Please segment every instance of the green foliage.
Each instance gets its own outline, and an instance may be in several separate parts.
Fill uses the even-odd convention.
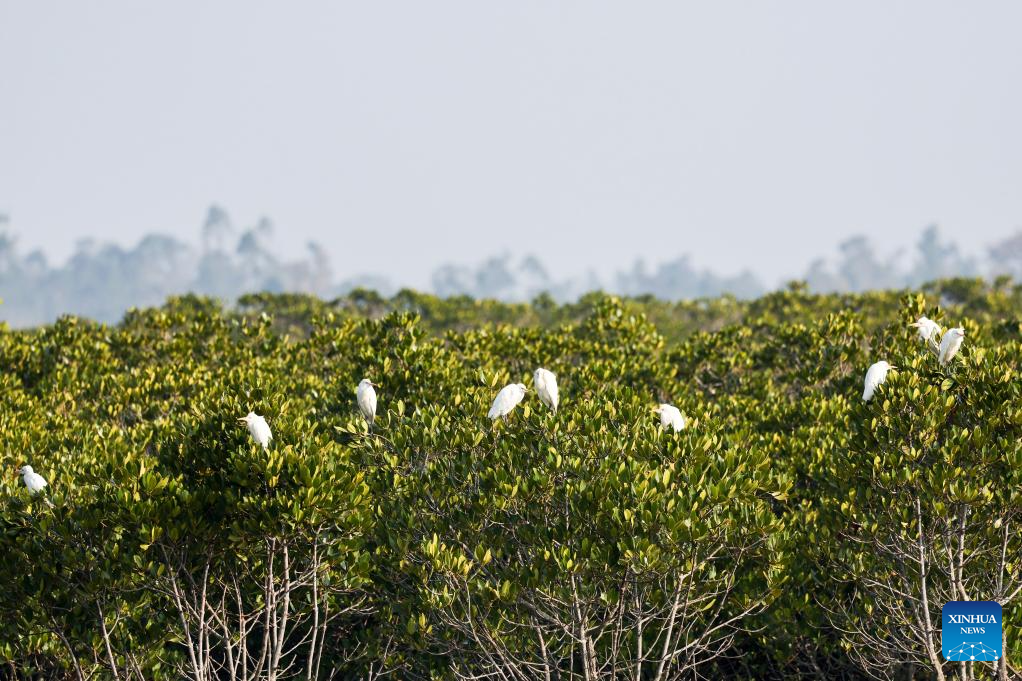
[[[39,330],[0,332],[0,462],[6,472],[28,462],[50,482],[43,496],[31,497],[17,477],[0,480],[0,662],[0,674],[15,678],[230,678],[337,677],[454,678],[489,675],[523,678],[740,678],[904,676],[945,673],[926,648],[933,633],[917,623],[952,597],[1003,600],[1009,623],[1022,614],[1012,596],[1022,583],[1022,545],[1014,530],[1022,520],[1019,290],[956,279],[913,293],[815,296],[798,286],[747,303],[728,298],[680,303],[592,296],[565,307],[543,298],[531,306],[435,297],[405,291],[388,300],[362,290],[330,303],[303,296],[247,296],[230,312],[208,298],[176,297],[161,308],[131,311],[116,328],[67,317]],[[530,380],[539,365],[558,374],[562,408],[552,414],[531,394],[505,421],[489,422],[485,413],[501,385]],[[906,324],[920,314],[967,329],[963,353],[944,369]],[[354,406],[354,387],[365,376],[380,384],[378,417],[371,433]],[[250,410],[266,416],[275,436],[268,452],[255,445],[236,419]],[[870,403],[861,402],[863,374],[879,358],[898,366]],[[671,401],[689,418],[686,431],[664,433],[651,407]],[[1022,642],[1009,627],[1008,658],[1022,655]]]

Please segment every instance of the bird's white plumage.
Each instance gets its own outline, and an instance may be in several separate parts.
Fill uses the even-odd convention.
[[[251,436],[255,442],[267,450],[272,439],[272,433],[264,417],[258,415],[250,411],[247,415],[239,420],[245,423]]]
[[[869,367],[866,373],[864,381],[864,389],[862,397],[863,401],[867,401],[871,400],[877,388],[885,382],[889,370],[893,368],[887,361],[878,361]]]
[[[489,419],[496,419],[508,415],[523,399],[527,390],[524,384],[519,383],[507,385],[500,390],[493,402],[488,414]]]
[[[959,351],[964,339],[965,333],[963,328],[959,327],[955,327],[947,330],[941,338],[938,355],[938,360],[941,366],[946,366],[956,355]]]
[[[370,379],[364,378],[359,384],[356,392],[357,404],[365,420],[371,428],[374,423],[377,405],[377,396],[374,387]]]
[[[935,321],[931,320],[925,316],[921,316],[909,326],[916,327],[919,338],[925,342],[932,341],[935,335],[940,337],[941,331],[941,327]]]
[[[23,481],[29,492],[33,495],[42,491],[47,486],[47,482],[42,476],[35,472],[31,466],[25,465],[18,471],[21,473]]]
[[[679,409],[672,405],[664,403],[659,405],[654,411],[660,415],[661,425],[662,429],[672,428],[676,432],[683,430],[686,426],[686,419],[681,413]]]
[[[557,410],[559,399],[559,394],[556,376],[551,372],[543,368],[538,368],[534,373],[534,386],[539,399],[547,406],[555,412]]]

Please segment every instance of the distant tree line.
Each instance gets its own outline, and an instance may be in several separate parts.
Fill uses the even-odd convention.
[[[392,296],[398,288],[384,275],[368,273],[337,281],[323,246],[310,241],[302,258],[284,260],[269,247],[274,225],[266,217],[249,226],[237,226],[226,210],[216,204],[208,209],[198,246],[169,235],[149,234],[131,249],[86,239],[78,242],[71,258],[62,265],[52,265],[42,250],[20,253],[9,217],[0,215],[0,318],[17,328],[45,323],[69,313],[107,322],[117,322],[129,308],[159,305],[169,296],[192,292],[232,302],[247,292],[302,292],[330,298],[361,288]],[[462,295],[516,302],[532,300],[543,292],[560,302],[576,300],[586,292],[600,290],[631,296],[651,295],[668,300],[707,298],[728,294],[740,299],[754,298],[773,288],[748,269],[731,276],[696,267],[688,254],[652,267],[641,260],[605,280],[592,271],[582,276],[557,279],[535,255],[516,259],[505,253],[473,266],[445,264],[432,274],[430,291],[442,297]],[[1022,277],[1022,231],[990,246],[983,260],[962,254],[954,243],[943,241],[936,225],[922,231],[911,266],[904,267],[902,253],[880,255],[865,236],[853,236],[841,244],[836,259],[819,258],[813,261],[801,277],[814,292],[847,292],[912,287],[941,278],[1007,275]]]

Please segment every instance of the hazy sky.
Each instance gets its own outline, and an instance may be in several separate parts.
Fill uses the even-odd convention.
[[[208,204],[218,202],[243,224],[267,214],[277,224],[276,245],[296,255],[310,238],[324,243],[340,276],[374,270],[406,283],[424,284],[431,269],[447,261],[471,263],[496,252],[538,253],[557,274],[624,267],[639,255],[654,263],[689,252],[697,263],[730,273],[748,265],[768,278],[802,272],[812,256],[832,252],[840,238],[861,231],[891,249],[909,247],[921,228],[934,221],[970,250],[1022,227],[1022,3],[945,1],[775,2],[415,1],[403,2],[103,1],[0,0],[0,212],[8,212],[23,248],[42,246],[54,259],[63,260],[84,235],[131,245],[147,231],[171,232],[195,242]]]

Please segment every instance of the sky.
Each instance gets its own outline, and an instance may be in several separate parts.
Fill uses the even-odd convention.
[[[372,271],[402,284],[425,285],[435,267],[450,262],[473,264],[494,253],[537,254],[557,277],[622,269],[640,257],[652,264],[690,253],[695,263],[728,274],[747,267],[767,279],[797,274],[852,233],[868,234],[883,253],[910,247],[923,227],[934,223],[970,253],[1022,227],[1022,53],[1017,44],[1022,4],[1013,0],[968,3],[941,0],[638,2],[583,0],[315,2],[67,0],[0,0],[0,213],[8,213],[21,250],[40,247],[58,263],[85,237],[132,246],[147,232],[168,232],[195,243],[208,205],[221,204],[243,226],[268,215],[276,226],[274,245],[280,253],[298,255],[310,239],[325,245],[339,278]]]

